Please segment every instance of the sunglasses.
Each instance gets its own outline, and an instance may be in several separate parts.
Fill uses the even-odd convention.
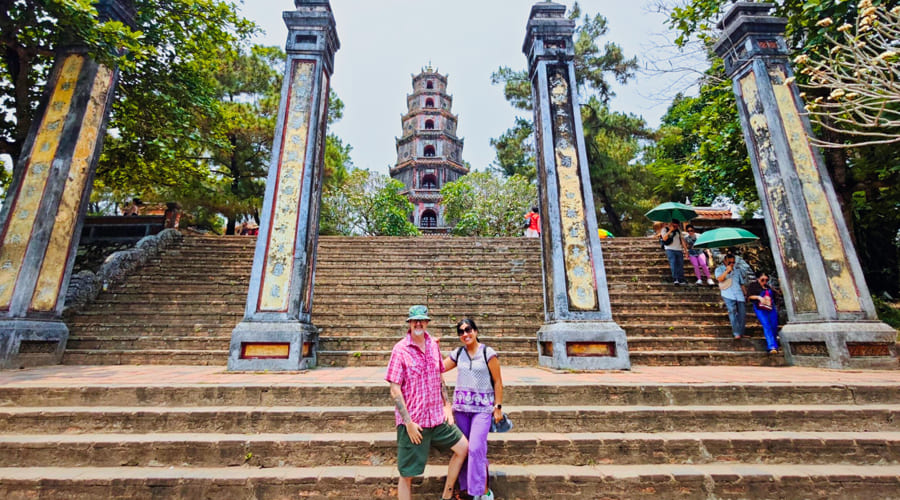
[[[457,330],[457,334],[460,335],[473,332],[475,330],[470,326],[466,326],[468,327],[462,328]]]

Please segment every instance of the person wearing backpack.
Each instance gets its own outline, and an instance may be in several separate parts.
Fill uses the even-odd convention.
[[[463,345],[454,350],[444,360],[444,370],[458,369],[452,407],[456,424],[469,441],[467,460],[463,465],[458,479],[461,492],[467,493],[477,500],[493,500],[493,494],[488,487],[487,437],[493,423],[502,421],[504,417],[502,410],[503,388],[499,359],[495,350],[479,342],[477,326],[473,320],[467,318],[459,321],[456,326],[457,333]]]

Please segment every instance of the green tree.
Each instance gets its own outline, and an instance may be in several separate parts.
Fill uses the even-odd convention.
[[[596,204],[598,222],[608,225],[615,236],[638,235],[642,233],[647,221],[643,215],[654,206],[651,190],[655,180],[646,167],[635,159],[641,149],[640,139],[649,139],[651,134],[642,118],[612,111],[593,96],[581,109],[586,148],[590,170],[591,186]]]
[[[508,176],[519,175],[524,177],[531,181],[536,180],[536,165],[534,155],[533,130],[533,122],[517,117],[515,126],[509,129],[497,139],[491,139],[490,144],[496,149],[496,157],[495,168]]]
[[[379,236],[405,236],[418,235],[419,231],[409,220],[414,206],[402,192],[405,186],[400,182],[385,175],[375,173],[365,169],[351,169],[342,183],[333,182],[326,184],[323,193],[320,226],[320,234]]]
[[[898,254],[900,250],[900,197],[900,169],[895,148],[875,145],[862,147],[824,149],[822,153],[846,221],[856,242],[864,272],[874,292],[886,291],[895,295],[900,289]],[[862,12],[854,2],[835,0],[800,1],[793,0],[775,4],[774,14],[788,18],[786,37],[789,47],[796,57],[814,59],[820,54],[829,54],[835,46],[834,40],[843,39],[842,29],[855,23]],[[678,34],[677,44],[685,45],[697,39],[709,44],[720,35],[713,29],[714,19],[730,5],[723,0],[689,0],[671,11],[670,25]],[[731,131],[737,128],[737,120],[714,119],[735,113],[734,98],[703,101],[704,125],[712,129],[704,136],[712,138],[717,130],[722,137],[734,137]],[[826,121],[813,129],[823,144],[850,145],[859,141],[856,128],[848,124],[840,125],[835,119],[826,117]],[[750,198],[750,193],[755,191],[748,176],[742,173],[734,174],[734,164],[725,163],[720,165],[707,165],[710,177],[743,179],[734,189],[735,200]],[[809,102],[827,98],[832,90],[809,88],[805,97]],[[864,9],[881,6],[891,10],[898,4],[895,0],[870,2],[863,0]],[[813,72],[796,75],[802,87]],[[722,63],[714,59],[711,64],[714,69]],[[890,47],[894,40],[887,40]]]
[[[522,236],[524,215],[537,203],[537,189],[534,183],[519,174],[503,178],[493,171],[471,173],[445,185],[441,190],[445,212],[445,218],[453,227],[452,234],[460,236],[480,236],[485,237]]]
[[[40,96],[57,49],[70,42],[84,45],[93,57],[109,64],[118,64],[121,73],[110,123],[112,148],[104,150],[98,173],[110,186],[126,181],[136,184],[172,185],[189,177],[205,175],[204,167],[192,157],[209,146],[200,131],[222,117],[214,75],[217,61],[223,47],[233,46],[254,32],[256,26],[239,16],[233,3],[216,0],[135,0],[136,18],[133,30],[119,22],[101,20],[92,0],[50,1],[24,0],[0,0],[0,30],[3,49],[0,55],[0,106],[12,112],[0,115],[0,152],[9,153],[16,162],[35,115]]]
[[[600,45],[600,40],[608,34],[608,23],[604,16],[583,14],[576,2],[568,16],[577,22],[574,37],[574,62],[576,82],[580,95],[590,98],[581,109],[590,166],[591,182],[599,211],[598,216],[606,216],[613,233],[620,236],[633,230],[621,221],[626,212],[630,218],[642,198],[638,193],[646,190],[644,185],[633,181],[649,179],[641,167],[632,163],[639,152],[638,141],[649,136],[641,119],[635,117],[611,112],[606,107],[614,94],[611,87],[611,79],[624,84],[632,78],[637,67],[637,58],[626,58],[618,44],[610,42]],[[515,125],[498,138],[491,141],[497,153],[495,168],[507,175],[520,175],[531,180],[536,178],[535,151],[532,120],[517,117]],[[504,95],[514,108],[529,111],[532,107],[532,90],[527,70],[515,71],[507,67],[501,67],[492,76],[492,83],[504,85]],[[611,179],[629,179],[624,183],[611,182]]]
[[[663,199],[672,200],[688,198],[700,205],[709,205],[720,195],[735,201],[753,205],[759,200],[743,136],[731,83],[724,75],[724,69],[719,58],[700,83],[699,95],[693,98],[678,94],[661,120],[654,145],[647,152],[648,166],[660,180],[655,192]]]

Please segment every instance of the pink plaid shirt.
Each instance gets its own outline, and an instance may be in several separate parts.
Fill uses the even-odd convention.
[[[412,342],[411,332],[407,332],[407,336],[393,347],[385,378],[388,382],[399,384],[412,421],[425,428],[435,427],[445,421],[441,391],[442,360],[438,344],[426,331],[424,352]],[[400,426],[403,422],[399,412],[395,408],[395,424]]]

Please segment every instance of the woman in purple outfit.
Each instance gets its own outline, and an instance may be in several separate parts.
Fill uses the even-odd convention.
[[[453,401],[455,423],[469,440],[468,456],[460,471],[459,480],[460,490],[476,499],[493,500],[493,494],[488,488],[487,436],[493,421],[498,422],[502,419],[502,409],[503,389],[499,359],[495,350],[479,343],[477,326],[472,319],[463,319],[456,324],[457,333],[463,345],[453,351],[444,360],[444,371],[458,367],[457,381]]]

